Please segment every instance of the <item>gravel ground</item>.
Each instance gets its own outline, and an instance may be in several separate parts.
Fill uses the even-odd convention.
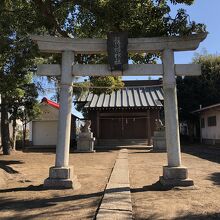
[[[150,150],[146,150],[146,148],[136,146],[129,149],[129,160],[130,180],[132,196],[133,215],[134,219],[174,219],[183,220],[196,219],[200,220],[205,219],[220,219],[220,149],[206,148],[199,146],[183,147],[182,162],[184,166],[188,167],[189,173],[189,177],[195,181],[195,187],[185,188],[164,189],[158,182],[159,177],[162,173],[162,166],[167,164],[166,153],[154,153]]]
[[[99,206],[104,190],[113,167],[118,153],[117,151],[106,151],[94,153],[70,153],[70,164],[74,165],[75,171],[81,185],[81,188],[77,190],[45,190],[42,186],[43,180],[48,177],[48,173],[49,167],[54,165],[55,154],[51,153],[23,153],[18,151],[9,156],[0,155],[0,219],[8,220],[21,219],[83,219],[93,219]],[[182,163],[189,168],[189,177],[193,179],[196,187],[165,189],[158,182],[159,177],[162,173],[162,166],[166,164],[166,153],[155,153],[143,146],[133,146],[128,147],[129,159],[129,165],[133,215],[134,219],[161,219],[165,220],[174,219],[180,220],[185,219],[203,220],[210,219],[220,219],[220,149],[198,146],[187,146],[182,149]]]
[[[23,153],[18,151],[9,156],[0,155],[0,171],[3,167],[7,176],[7,185],[1,187],[0,192],[0,219],[8,220],[29,219],[81,219],[93,219],[102,197],[106,185],[114,164],[117,153],[116,151],[89,153],[82,153],[70,154],[70,164],[74,166],[75,174],[76,174],[81,185],[81,188],[77,190],[45,190],[42,186],[43,180],[48,177],[48,168],[54,165],[55,155],[52,153]]]

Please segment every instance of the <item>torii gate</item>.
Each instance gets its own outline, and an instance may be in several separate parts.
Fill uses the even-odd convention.
[[[160,181],[163,185],[182,186],[188,186],[193,185],[193,180],[188,179],[188,175],[187,168],[181,165],[181,157],[179,131],[178,111],[177,106],[176,81],[175,76],[196,76],[201,74],[201,69],[200,65],[194,64],[174,64],[174,51],[181,51],[195,50],[206,37],[208,33],[194,34],[189,36],[179,37],[166,37],[144,38],[132,38],[128,39],[128,52],[142,53],[143,52],[162,52],[162,64],[139,64],[129,65],[128,69],[123,72],[123,76],[163,75],[164,102],[165,116],[166,138],[168,165],[163,167],[163,176],[160,177]],[[103,76],[110,75],[121,76],[122,72],[118,71],[110,72],[107,65],[74,64],[74,58],[75,54],[95,54],[107,52],[107,41],[103,39],[78,39],[62,38],[47,36],[31,36],[32,40],[37,43],[41,52],[50,53],[62,53],[62,64],[44,64],[38,66],[37,74],[45,76],[61,76],[60,106],[56,155],[56,159],[55,166],[50,168],[49,177],[44,181],[44,186],[54,188],[76,188],[76,180],[73,176],[73,167],[69,166],[69,154],[71,115],[72,105],[72,82],[74,76]]]

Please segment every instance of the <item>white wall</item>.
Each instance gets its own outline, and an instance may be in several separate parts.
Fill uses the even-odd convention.
[[[39,145],[43,146],[54,145],[54,147],[57,143],[57,126],[58,122],[56,121],[34,121],[32,124],[33,133],[32,137],[32,141],[33,145],[39,146]]]
[[[59,109],[57,109],[44,103],[42,103],[40,107],[41,113],[41,114],[38,118],[34,120],[29,124],[30,128],[30,141],[32,141],[32,144],[36,146],[43,146],[56,145],[57,141],[57,129],[58,121]]]
[[[201,112],[200,119],[203,118],[204,118],[205,122],[205,128],[201,128],[201,131],[202,139],[211,139],[215,140],[219,139],[220,141],[220,108],[216,108],[214,109],[206,110],[205,112]],[[216,116],[216,126],[208,126],[208,117],[210,117],[211,116]]]

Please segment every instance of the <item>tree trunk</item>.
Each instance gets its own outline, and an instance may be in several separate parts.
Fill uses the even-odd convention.
[[[26,136],[25,132],[26,134],[25,129],[25,125],[23,122],[22,129],[22,148],[24,151],[25,147],[25,134]]]
[[[23,129],[23,133],[22,144],[22,149],[25,150],[26,144],[26,136],[27,124],[27,120],[25,119],[23,123],[23,127],[22,125]]]
[[[27,127],[27,123],[25,121],[24,132],[24,147],[26,147],[26,139]]]
[[[1,112],[1,126],[2,142],[3,154],[6,155],[10,155],[10,140],[9,125],[8,110],[8,106],[6,101],[4,97],[2,95]]]
[[[12,150],[16,150],[16,143],[17,129],[17,124],[16,119],[13,119],[13,124],[12,125],[13,129],[12,138]]]

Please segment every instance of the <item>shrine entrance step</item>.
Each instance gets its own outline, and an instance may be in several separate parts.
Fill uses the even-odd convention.
[[[147,147],[148,143],[148,139],[99,139],[97,140],[96,149],[98,148],[113,147],[121,146],[138,145],[146,145]]]

